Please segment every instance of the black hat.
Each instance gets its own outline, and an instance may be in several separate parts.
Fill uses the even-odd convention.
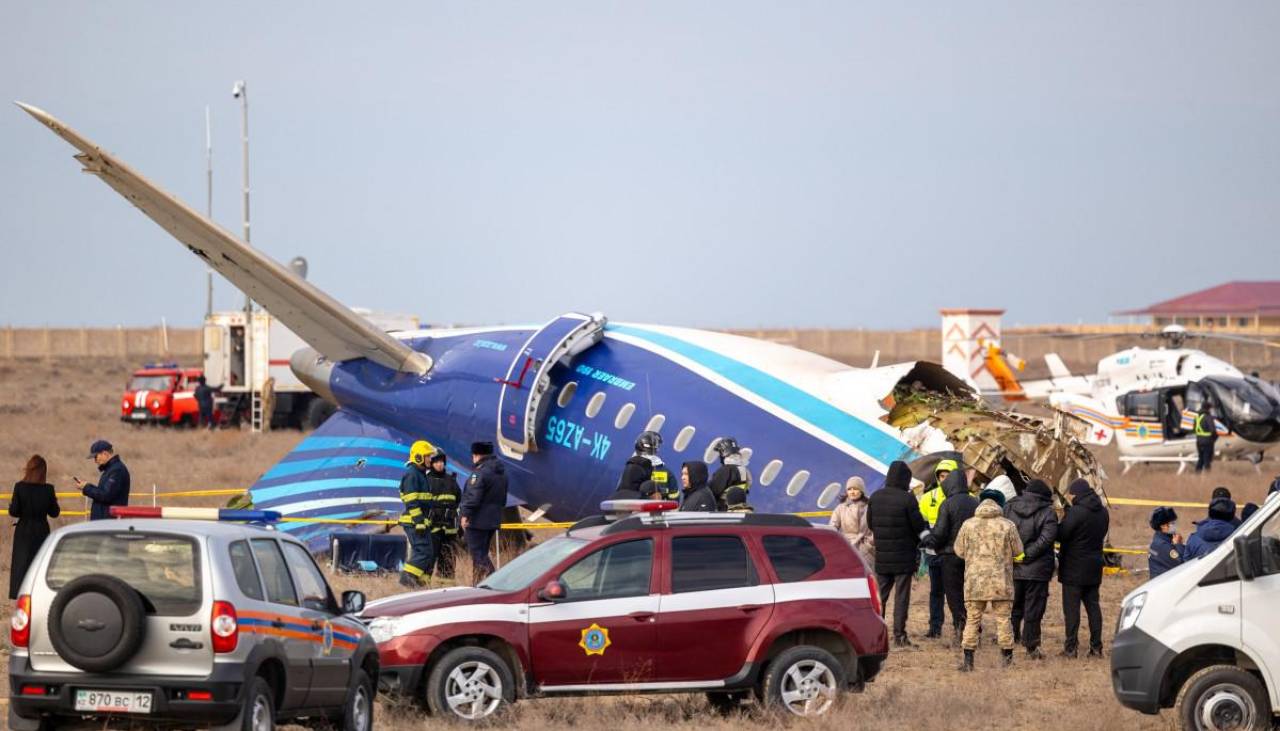
[[[1234,502],[1227,498],[1218,497],[1212,500],[1209,505],[1208,514],[1208,518],[1226,521],[1231,521],[1235,519],[1236,506]]]
[[[1083,479],[1076,479],[1069,485],[1068,494],[1074,497],[1079,497],[1093,492],[1093,488],[1089,485],[1087,481]]]
[[[482,441],[472,443],[471,448],[471,454],[479,456],[486,456],[494,454],[494,446],[492,442]]]
[[[447,463],[447,454],[441,449],[438,448],[430,454],[428,458],[428,463],[433,463],[439,461]]]
[[[1232,495],[1229,489],[1223,486],[1219,486],[1212,491],[1211,500],[1220,498],[1224,498],[1230,500],[1232,499]]]
[[[1002,509],[1005,505],[1005,498],[1003,493],[998,490],[992,489],[983,489],[978,496],[980,501],[990,500],[996,502]]]
[[[1248,520],[1259,509],[1258,505],[1252,502],[1247,502],[1241,511],[1241,522]]]
[[[1152,512],[1149,522],[1150,527],[1154,530],[1158,530],[1164,525],[1176,521],[1177,515],[1173,508],[1165,506],[1155,508]]]
[[[1042,480],[1038,479],[1032,479],[1025,489],[1025,491],[1039,495],[1048,498],[1052,498],[1053,493],[1048,484]]]
[[[884,487],[895,488],[905,490],[909,488],[912,475],[910,468],[905,462],[899,461],[895,461],[890,464],[886,477]]]
[[[98,453],[105,452],[114,452],[113,447],[110,442],[100,439],[93,442],[89,450],[89,458],[95,457]]]

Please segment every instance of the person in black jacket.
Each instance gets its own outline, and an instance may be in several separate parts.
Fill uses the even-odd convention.
[[[438,573],[443,578],[453,578],[455,562],[454,555],[458,537],[459,502],[461,495],[456,473],[447,469],[447,455],[442,449],[436,449],[429,457],[430,468],[426,476],[432,500],[428,515],[428,522],[433,548],[431,565],[428,571],[428,576]]]
[[[504,466],[494,455],[494,445],[490,442],[475,442],[471,447],[474,468],[472,476],[468,481],[460,504],[461,526],[465,533],[465,539],[473,564],[474,580],[478,583],[494,571],[489,554],[494,535],[500,527],[502,512],[506,505],[507,495],[507,479]]]
[[[89,458],[94,460],[101,474],[98,484],[86,483],[78,477],[72,478],[75,484],[85,496],[90,498],[92,503],[88,520],[110,519],[110,506],[128,506],[131,480],[127,467],[115,453],[111,444],[104,440],[98,440],[91,444]]]
[[[954,543],[963,523],[974,516],[979,502],[969,491],[968,481],[963,470],[955,470],[947,475],[942,485],[945,498],[939,507],[937,519],[926,542],[927,546],[936,550],[941,559],[942,583],[947,604],[952,616],[953,632],[953,644],[958,648],[967,618],[967,613],[964,604],[964,587],[965,561],[955,554]]]
[[[684,491],[684,499],[680,511],[717,512],[717,507],[715,497],[708,485],[708,467],[706,463],[699,460],[686,462],[682,465],[681,480]]]
[[[653,431],[643,431],[636,441],[634,453],[625,463],[612,499],[636,499],[649,496],[643,489],[644,483],[654,480],[655,463],[660,463],[657,452],[662,442],[661,435]]]
[[[1015,590],[1011,618],[1015,640],[1026,648],[1027,656],[1032,659],[1042,659],[1041,645],[1041,623],[1047,606],[1049,587],[1055,568],[1054,545],[1058,532],[1058,520],[1054,510],[1052,489],[1043,480],[1035,479],[1028,484],[1021,495],[1014,498],[1005,508],[1005,516],[1015,524],[1024,548],[1021,556],[1015,558],[1013,573]]]
[[[875,539],[876,548],[875,569],[879,586],[882,607],[887,607],[887,600],[892,592],[894,605],[893,624],[894,644],[899,647],[912,646],[906,632],[912,578],[919,564],[919,548],[921,540],[929,534],[928,524],[920,513],[918,502],[909,490],[912,475],[908,464],[895,460],[889,467],[883,487],[869,497],[868,522]]]
[[[202,375],[197,378],[197,383],[193,395],[198,407],[199,419],[199,426],[213,429],[215,425],[213,417],[214,411],[214,395],[215,389],[207,384],[206,377]]]
[[[1109,528],[1109,513],[1092,487],[1084,479],[1077,479],[1068,487],[1068,498],[1071,503],[1059,526],[1057,538],[1060,544],[1059,567],[1059,579],[1063,589],[1063,610],[1066,636],[1062,656],[1073,658],[1077,656],[1080,609],[1082,602],[1088,617],[1090,633],[1090,657],[1102,657],[1102,617],[1099,602],[1099,591],[1103,570],[1103,549]]]
[[[39,455],[33,455],[26,463],[22,480],[14,485],[8,510],[9,516],[17,518],[12,544],[11,568],[9,598],[17,599],[19,590],[26,573],[36,554],[50,533],[48,518],[56,518],[61,514],[54,487],[47,483],[47,462]]]

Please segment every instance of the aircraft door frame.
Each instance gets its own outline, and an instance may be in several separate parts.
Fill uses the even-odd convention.
[[[607,319],[601,314],[568,313],[546,324],[531,335],[514,357],[503,380],[498,402],[497,441],[503,455],[520,461],[526,453],[537,450],[538,419],[544,398],[550,387],[550,371],[557,364],[568,361],[602,340]]]

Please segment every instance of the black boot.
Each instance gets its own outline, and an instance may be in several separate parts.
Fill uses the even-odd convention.
[[[1004,667],[1010,667],[1013,663],[1013,655],[1014,653],[1012,649],[1002,649],[1002,663]]]
[[[1038,646],[1032,648],[1028,648],[1026,654],[1028,659],[1035,660],[1043,660],[1045,656]]]
[[[1103,647],[1099,646],[1091,646],[1088,652],[1087,657],[1092,658],[1100,658],[1104,657]]]
[[[963,650],[963,657],[961,662],[957,669],[961,672],[972,672],[974,669],[974,656],[975,650]]]
[[[1067,645],[1064,649],[1060,654],[1060,656],[1065,658],[1074,659],[1078,657],[1078,654],[1076,646]]]

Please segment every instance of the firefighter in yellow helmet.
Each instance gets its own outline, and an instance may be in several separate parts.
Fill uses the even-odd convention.
[[[926,551],[925,560],[930,581],[929,608],[929,621],[926,638],[940,638],[945,620],[944,612],[945,596],[942,572],[942,557],[931,549]],[[941,505],[946,498],[943,489],[943,483],[949,475],[960,467],[955,459],[943,458],[935,466],[935,483],[919,497],[919,510],[931,529],[937,522]]]
[[[421,440],[411,444],[409,459],[399,486],[400,496],[404,506],[399,521],[408,538],[410,554],[404,564],[400,578],[400,584],[412,588],[419,588],[429,574],[433,561],[433,544],[430,532],[429,511],[434,498],[426,475],[429,465],[429,457],[436,450],[429,442]]]

